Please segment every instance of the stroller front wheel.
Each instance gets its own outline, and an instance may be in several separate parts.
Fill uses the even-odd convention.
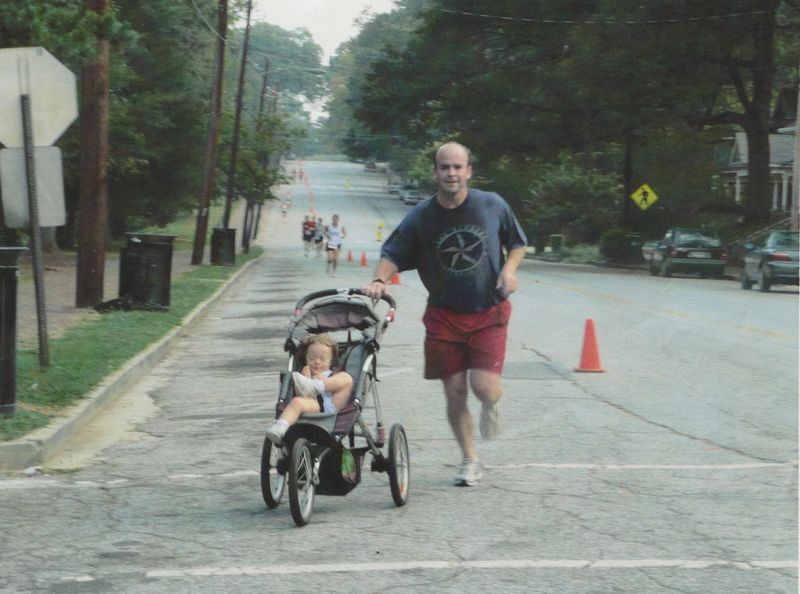
[[[407,440],[405,432],[401,424],[394,424],[390,431],[388,453],[388,471],[390,482],[391,493],[396,506],[400,507],[407,503],[409,495],[410,464]]]
[[[262,496],[267,507],[274,508],[280,504],[283,494],[286,482],[286,478],[285,473],[278,472],[278,466],[282,453],[280,447],[277,447],[266,437],[262,448],[261,469],[261,484]]]
[[[302,527],[309,523],[313,508],[316,487],[314,481],[314,460],[308,440],[304,438],[297,438],[292,447],[288,475],[289,489],[289,499],[292,516],[297,526]]]

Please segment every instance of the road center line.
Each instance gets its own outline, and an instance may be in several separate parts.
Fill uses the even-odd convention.
[[[145,577],[153,579],[214,576],[290,575],[295,574],[386,572],[418,570],[505,569],[581,569],[596,570],[659,569],[663,568],[692,569],[728,568],[749,571],[770,569],[795,569],[799,566],[797,560],[762,560],[745,562],[722,559],[603,559],[597,560],[549,559],[527,559],[509,560],[500,559],[496,560],[454,561],[414,561],[400,562],[287,565],[275,565],[230,567],[210,566],[176,569],[157,569],[146,571]]]

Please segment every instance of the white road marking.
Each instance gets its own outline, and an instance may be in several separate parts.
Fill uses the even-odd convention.
[[[536,469],[577,470],[716,470],[746,470],[768,468],[797,468],[797,462],[788,462],[786,463],[752,463],[730,464],[606,464],[598,463],[594,464],[566,463],[526,463],[502,465],[485,465],[486,469],[496,469],[500,470],[509,469],[532,468]]]
[[[247,476],[260,476],[260,472],[255,470],[242,470],[226,473],[221,474],[218,476],[227,478],[229,477],[234,478],[232,477]]]
[[[405,374],[413,371],[416,369],[413,367],[402,367],[400,368],[392,368],[381,370],[378,375],[379,379]]]
[[[94,577],[86,575],[82,576],[73,576],[61,577],[59,581],[66,582],[75,582],[80,583],[91,582],[96,581]]]
[[[600,560],[544,559],[518,559],[520,560],[424,561],[336,564],[277,565],[229,567],[211,566],[177,569],[156,569],[145,572],[147,578],[168,578],[218,576],[288,575],[295,574],[387,572],[416,570],[502,569],[655,569],[666,568],[689,569],[729,568],[749,571],[767,569],[795,569],[799,566],[797,560],[766,560],[745,562],[722,559],[604,559]]]
[[[592,463],[527,463],[500,465],[485,465],[486,470],[506,470],[523,469],[546,470],[601,470],[614,471],[647,470],[665,471],[682,470],[709,471],[776,469],[796,469],[798,465],[797,461],[782,463],[701,464],[614,464]],[[54,479],[34,478],[0,480],[0,491],[46,488],[93,487],[107,487],[128,483],[130,479],[116,479],[104,482],[86,481],[64,482]],[[167,479],[176,481],[185,480],[222,478],[224,479],[260,476],[260,472],[251,468],[214,475],[188,473],[168,475]]]

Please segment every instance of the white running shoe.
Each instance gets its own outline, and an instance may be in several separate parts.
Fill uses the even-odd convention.
[[[480,432],[483,439],[491,440],[495,438],[499,435],[501,427],[501,416],[499,404],[499,399],[492,403],[483,403],[480,420]]]
[[[289,426],[284,422],[275,421],[265,432],[266,436],[274,445],[278,446],[282,445],[284,436]]]
[[[459,486],[474,486],[479,482],[483,475],[481,462],[476,459],[470,459],[464,458],[460,466],[457,474],[455,478],[455,484]]]
[[[314,399],[320,394],[315,381],[303,375],[302,373],[296,371],[291,373],[295,388],[296,393],[303,397]]]

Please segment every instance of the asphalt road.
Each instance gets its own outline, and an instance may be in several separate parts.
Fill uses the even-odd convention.
[[[366,472],[361,484],[344,498],[318,497],[310,526],[296,529],[286,504],[268,511],[261,500],[258,469],[263,431],[274,407],[279,373],[286,361],[282,346],[294,301],[317,288],[359,286],[369,279],[379,250],[378,225],[384,238],[408,208],[381,191],[381,177],[349,164],[307,163],[308,182],[289,187],[294,205],[285,219],[275,207],[261,230],[267,253],[168,359],[89,428],[39,476],[1,476],[3,538],[0,542],[0,592],[633,592],[761,593],[797,591],[797,451],[798,291],[744,292],[733,281],[651,278],[645,273],[552,265],[526,259],[520,272],[505,372],[504,430],[499,439],[477,445],[488,472],[479,487],[459,489],[451,484],[460,455],[447,425],[440,385],[421,379],[424,291],[414,273],[403,273],[395,292],[399,319],[388,332],[380,353],[379,373],[384,419],[404,424],[411,448],[411,500],[403,509],[394,507],[386,475]],[[339,212],[348,233],[337,278],[326,276],[322,259],[303,257],[299,223],[310,204],[326,219]],[[576,374],[587,319],[594,321],[604,373]]]

